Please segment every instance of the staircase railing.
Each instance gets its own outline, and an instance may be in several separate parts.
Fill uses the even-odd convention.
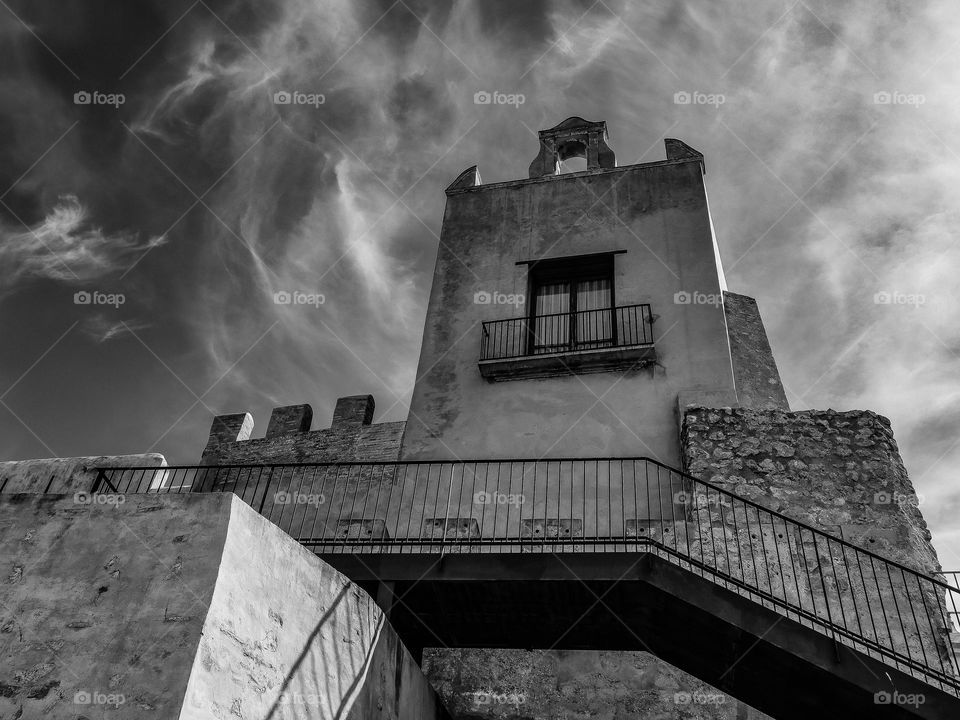
[[[960,694],[957,651],[949,639],[954,615],[960,607],[960,590],[941,573],[928,574],[886,558],[747,499],[646,458],[601,459],[577,458],[554,460],[514,460],[195,466],[99,469],[93,494],[142,493],[232,492],[317,554],[354,553],[476,553],[651,552],[861,651],[866,652],[945,690]]]

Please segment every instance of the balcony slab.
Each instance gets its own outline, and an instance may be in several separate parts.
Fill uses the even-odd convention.
[[[630,370],[653,363],[656,359],[656,352],[653,343],[634,346],[571,351],[523,356],[511,358],[482,360],[478,362],[479,371],[484,378],[491,382],[598,372]]]

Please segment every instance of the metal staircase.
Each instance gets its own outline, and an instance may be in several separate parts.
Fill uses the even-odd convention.
[[[580,622],[563,608],[587,602],[577,584],[621,599],[607,608],[616,618],[586,616],[596,633],[567,631],[560,643],[549,646],[651,649],[643,639],[616,638],[615,620],[657,638],[658,624],[702,616],[707,628],[714,615],[729,632],[730,645],[750,636],[789,674],[792,662],[821,684],[836,676],[837,702],[848,709],[843,717],[960,717],[960,676],[957,651],[950,638],[960,605],[960,590],[942,574],[900,564],[725,490],[645,458],[203,466],[100,469],[93,493],[233,492],[293,537],[371,590],[395,598],[391,620],[411,645],[544,647],[534,626]],[[730,679],[691,654],[686,661],[703,679],[747,695],[756,690],[756,706],[778,717],[794,717],[822,705],[780,701],[758,682],[765,668],[753,664],[754,678]],[[543,591],[540,601],[554,604],[549,620],[526,605]],[[685,662],[666,639],[657,653]],[[753,632],[762,618],[770,618],[777,631]],[[681,630],[676,642],[697,644]],[[634,587],[634,595],[621,595],[619,586]],[[517,619],[501,618],[515,606]]]

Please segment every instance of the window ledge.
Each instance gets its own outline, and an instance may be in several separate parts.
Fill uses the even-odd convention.
[[[504,381],[518,379],[552,377],[576,374],[617,370],[628,370],[651,363],[657,358],[653,344],[635,346],[595,349],[531,355],[505,359],[479,360],[478,365],[481,376],[490,381]]]

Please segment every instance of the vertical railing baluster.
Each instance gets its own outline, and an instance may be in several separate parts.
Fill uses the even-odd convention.
[[[770,573],[769,560],[766,548],[763,526],[763,521],[760,514],[760,508],[758,506],[756,510],[758,521],[762,560],[766,573],[768,585],[767,586],[770,595],[773,595],[773,587]],[[765,511],[763,515],[768,515]]]
[[[536,510],[537,490],[540,461],[538,460],[534,462],[534,471],[532,500],[527,520],[530,524],[530,528],[531,536],[528,540],[530,550],[533,551],[535,546],[533,536],[535,531],[536,517]],[[522,538],[523,526],[522,512],[519,532]],[[527,505],[525,496],[523,505]],[[549,470],[549,462],[546,469]]]
[[[906,603],[910,608],[911,614],[916,632],[916,636],[921,652],[923,659],[924,666],[929,666],[927,658],[926,648],[922,636],[919,622],[916,615],[915,606],[916,603],[911,601],[909,595],[906,576],[902,567],[899,570],[904,589],[904,594],[906,599]]]
[[[854,612],[857,623],[857,631],[859,636],[864,637],[863,627],[861,622],[858,603],[856,602],[857,595],[854,591],[854,583],[850,572],[849,563],[846,556],[846,544],[841,540],[840,544],[841,552],[841,557],[847,576],[851,601],[853,605]]]

